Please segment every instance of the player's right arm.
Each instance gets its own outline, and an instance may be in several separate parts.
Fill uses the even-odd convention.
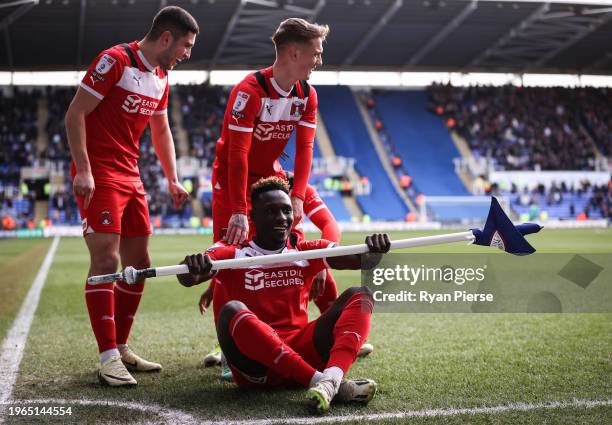
[[[65,116],[65,123],[70,151],[76,170],[76,174],[73,181],[73,190],[76,196],[84,196],[84,208],[87,209],[95,188],[95,185],[87,152],[86,141],[86,134],[85,117],[95,109],[100,102],[98,98],[81,88],[79,88],[68,109]]]
[[[99,54],[90,65],[65,115],[65,122],[69,147],[76,170],[76,174],[72,184],[75,195],[84,197],[84,206],[86,210],[95,189],[95,185],[87,152],[87,142],[85,117],[91,113],[120,79],[123,72],[123,64],[122,59],[115,50],[110,49]]]
[[[188,287],[194,286],[211,279],[215,273],[212,269],[212,262],[210,258],[207,254],[199,253],[197,254],[187,255],[181,263],[187,265],[190,273],[177,275],[177,279],[183,286]]]
[[[225,245],[217,243],[212,246],[203,253],[187,255],[180,264],[187,264],[190,273],[177,275],[177,279],[183,286],[190,287],[201,283],[211,279],[217,273],[212,268],[212,261],[226,259],[234,258],[235,254],[235,247]]]
[[[321,232],[321,238],[339,244],[341,237],[341,232],[337,222],[332,214],[318,194],[313,186],[307,185],[305,194],[304,209],[304,213]]]
[[[237,244],[243,242],[248,236],[249,232],[247,214],[247,188],[249,155],[255,122],[261,108],[261,102],[260,97],[253,88],[246,84],[238,84],[231,93],[228,103],[228,166],[229,170],[228,178],[230,205],[232,213],[227,229],[226,240],[229,244]]]

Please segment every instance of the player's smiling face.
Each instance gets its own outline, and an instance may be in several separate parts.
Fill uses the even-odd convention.
[[[253,206],[251,217],[255,225],[256,233],[255,242],[264,249],[275,250],[279,249],[285,246],[291,227],[293,220],[293,214],[291,202],[289,196],[281,190],[272,190],[261,194]]]
[[[159,62],[160,66],[164,69],[173,69],[176,65],[189,59],[191,55],[191,51],[195,43],[196,33],[188,32],[187,34],[175,40],[171,35],[170,41],[167,48],[160,53]]]
[[[296,60],[297,71],[300,80],[308,80],[312,72],[323,64],[322,56],[323,52],[322,42],[322,38],[319,37],[311,40],[308,44],[299,44],[297,50],[297,62]]]

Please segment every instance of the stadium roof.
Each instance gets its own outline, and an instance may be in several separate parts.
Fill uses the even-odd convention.
[[[281,19],[296,16],[331,25],[331,29],[324,55],[325,69],[417,71],[556,72],[612,75],[612,2],[577,0],[573,2],[436,0],[76,0],[4,0],[0,4],[0,70],[81,70],[102,50],[112,45],[142,37],[158,9],[168,4],[176,4],[190,11],[200,23],[201,33],[189,62],[180,69],[224,69],[253,68],[270,64],[273,60],[273,49],[269,38]]]

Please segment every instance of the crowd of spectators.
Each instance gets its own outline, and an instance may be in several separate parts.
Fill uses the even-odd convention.
[[[514,210],[520,213],[525,211],[529,216],[529,220],[545,219],[550,218],[585,220],[591,218],[603,218],[612,219],[612,176],[607,184],[593,185],[587,179],[575,186],[564,182],[558,183],[552,182],[548,187],[540,183],[530,189],[526,186],[520,188],[517,184],[513,184],[509,187],[495,183],[483,182],[484,194],[492,196],[504,196],[508,197]]]
[[[167,190],[166,180],[160,163],[155,153],[152,142],[150,128],[147,127],[140,139],[139,143],[140,155],[138,164],[142,181],[147,195],[147,199],[149,206],[149,214],[153,219],[153,223],[155,227],[170,225],[171,226],[178,226],[182,225],[191,218],[192,210],[190,203],[188,202],[178,208],[173,205],[171,198]]]
[[[33,165],[36,158],[36,144],[38,135],[37,118],[39,92],[35,90],[30,93],[15,86],[10,94],[0,91],[0,143],[0,227],[5,229],[18,228],[26,228],[33,222],[34,214],[34,203],[33,194],[28,192],[27,187],[21,184],[21,167]]]
[[[213,86],[205,83],[200,85],[178,86],[173,88],[181,102],[181,108],[183,127],[188,135],[190,156],[206,161],[208,166],[212,166],[215,155],[215,146],[221,132],[225,108],[229,95],[227,87]]]
[[[447,126],[455,130],[467,140],[474,155],[492,158],[500,169],[511,170],[591,170],[595,168],[596,153],[594,144],[600,146],[602,151],[611,152],[612,115],[609,110],[610,94],[608,89],[528,88],[513,86],[491,87],[487,86],[455,87],[448,85],[434,85],[429,88],[430,110],[445,119]]]
[[[64,122],[64,117],[70,103],[76,91],[73,87],[46,87],[46,93],[48,116],[45,127],[48,137],[48,141],[46,149],[41,154],[41,158],[59,162],[66,164],[70,162],[70,154]]]
[[[596,89],[592,88],[584,88],[580,90],[579,99],[582,111],[581,116],[584,126],[595,141],[601,153],[605,156],[612,156],[612,90],[609,88]]]
[[[499,166],[506,169],[572,169],[587,170],[593,168],[594,142],[601,153],[609,156],[612,152],[612,102],[610,90],[598,89],[521,88],[512,86],[456,88],[448,86],[434,86],[430,88],[430,109],[445,119],[448,126],[456,130],[467,140],[475,155],[494,158]],[[34,165],[36,159],[49,159],[64,170],[65,184],[63,189],[50,191],[48,220],[55,224],[78,224],[79,219],[68,170],[70,157],[63,117],[75,92],[74,88],[55,88],[25,93],[16,87],[12,96],[0,93],[0,218],[11,217],[1,227],[30,227],[33,223],[35,194],[24,189],[20,177],[21,167]],[[189,155],[212,165],[215,145],[221,131],[224,111],[228,96],[227,88],[203,84],[195,86],[178,86],[172,89],[179,100],[183,126],[188,135]],[[533,190],[510,188],[506,190],[517,207],[556,206],[569,204],[569,217],[611,217],[612,182],[606,187],[554,185],[548,189],[540,186]],[[150,131],[147,127],[140,141],[139,167],[148,198],[150,211],[155,226],[182,226],[194,223],[191,203],[175,209],[165,186],[165,178],[152,145]],[[370,94],[362,94],[361,99],[365,104],[401,186],[413,201],[419,196],[413,180],[404,167]],[[45,127],[48,137],[47,147],[36,155],[38,101],[42,98],[48,103],[48,116]],[[204,218],[211,215],[210,195],[201,193],[197,179],[188,183],[193,198],[199,198]],[[490,195],[501,191],[495,184],[486,189]],[[176,139],[176,128],[169,113],[172,129]],[[342,182],[341,191],[347,187],[346,182]],[[585,202],[572,202],[581,199]]]
[[[15,184],[19,182],[19,173],[20,167],[32,165],[36,157],[36,143],[38,134],[37,123],[37,111],[38,107],[37,100],[40,96],[40,92],[34,91],[30,93],[15,87],[13,93],[9,96],[0,90],[0,134],[0,178],[5,182]]]

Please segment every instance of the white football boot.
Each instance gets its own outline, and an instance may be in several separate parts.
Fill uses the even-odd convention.
[[[122,362],[120,356],[113,356],[105,362],[101,364],[98,373],[98,377],[101,383],[114,387],[119,386],[132,386],[137,385],[137,381],[132,377]]]
[[[128,346],[126,349],[120,350],[121,356],[121,360],[127,369],[132,372],[136,371],[141,372],[158,372],[162,370],[162,366],[157,363],[148,361],[135,354]]]
[[[355,403],[368,404],[373,398],[377,391],[377,385],[375,381],[368,379],[355,379],[353,380],[343,380],[340,385],[338,392],[334,400],[341,403]]]
[[[321,414],[326,413],[329,409],[332,401],[338,392],[340,384],[340,382],[327,375],[307,390],[307,397],[310,405],[317,413]]]

